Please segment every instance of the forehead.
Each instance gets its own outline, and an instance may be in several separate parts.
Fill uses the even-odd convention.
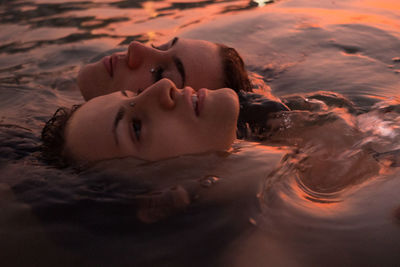
[[[104,142],[104,140],[98,140],[107,137],[112,138],[111,127],[111,123],[109,117],[115,114],[115,103],[117,98],[113,96],[116,93],[108,95],[96,97],[87,102],[74,112],[67,122],[65,130],[66,141],[65,146],[66,150],[70,152],[79,151],[89,145],[94,149],[98,149],[98,145],[100,141]],[[94,134],[96,130],[101,130],[103,134],[99,135]],[[104,116],[99,116],[100,114],[104,114]]]
[[[224,87],[222,65],[222,59],[220,55],[220,49],[218,45],[207,41],[180,38],[176,45],[177,56],[180,58],[184,66],[186,74],[186,85],[193,87],[195,89],[205,88],[212,89],[216,89]]]

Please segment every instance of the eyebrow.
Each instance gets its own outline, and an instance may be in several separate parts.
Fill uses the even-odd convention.
[[[115,117],[113,125],[112,132],[113,133],[115,142],[118,147],[119,145],[119,143],[118,138],[116,133],[116,129],[120,120],[122,119],[125,114],[125,110],[126,111],[124,107],[121,107],[118,111]]]

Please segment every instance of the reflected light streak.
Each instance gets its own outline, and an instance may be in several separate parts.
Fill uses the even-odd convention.
[[[290,147],[284,146],[271,146],[271,144],[263,145],[265,144],[258,144],[253,147],[263,150],[261,151],[263,151],[267,153],[273,153],[282,154],[283,152],[286,153],[289,151],[290,151]]]
[[[322,24],[322,26],[332,24],[337,24],[360,23],[364,23],[375,26],[380,24],[389,26],[400,29],[400,24],[398,20],[390,19],[389,17],[381,15],[369,14],[367,15],[365,14],[347,10],[337,10],[317,8],[285,8],[285,12],[293,14],[297,14],[301,15],[305,14],[309,17],[322,18],[315,24]]]
[[[148,37],[149,42],[154,42],[156,40],[156,36],[157,36],[156,32],[152,31],[150,31],[146,33]]]
[[[254,0],[252,1],[258,4],[258,7],[262,7],[264,6],[268,3],[272,3],[275,1],[273,0]]]
[[[262,0],[253,0],[254,2],[258,4],[259,7],[261,7],[265,5],[265,2]]]
[[[148,2],[144,2],[143,5],[142,4],[144,10],[148,13],[150,17],[155,17],[159,14],[156,11],[154,4],[154,2],[150,1]]]
[[[396,11],[394,10],[400,11],[400,2],[397,0],[387,0],[383,1],[371,0],[363,0],[361,4],[360,2],[360,5],[367,6],[374,8],[386,9],[387,10],[392,11]]]
[[[306,192],[301,188],[296,179],[291,179],[289,186],[291,190],[289,194],[285,192],[279,192],[279,196],[282,201],[286,202],[286,205],[292,206],[307,213],[312,214],[316,216],[322,216],[324,217],[337,216],[338,212],[343,212],[346,208],[341,200],[342,199],[338,199],[338,194],[325,194],[328,196],[326,198],[322,198],[316,195],[319,194],[312,195]]]

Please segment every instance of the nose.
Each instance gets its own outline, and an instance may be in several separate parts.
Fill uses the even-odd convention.
[[[176,104],[176,95],[178,90],[177,90],[176,86],[171,80],[167,79],[162,79],[161,81],[160,79],[159,92],[159,103],[162,108],[168,110],[173,110]]]
[[[146,59],[150,59],[160,53],[155,49],[151,47],[146,46],[139,42],[135,41],[134,41],[129,44],[128,49],[128,56],[127,54],[128,64],[129,68],[134,69],[138,67],[142,64],[143,64]]]
[[[140,97],[148,102],[147,106],[150,108],[154,108],[157,106],[164,110],[171,110],[175,108],[176,104],[176,99],[178,91],[175,84],[171,80],[164,78],[152,85],[143,92],[139,97]]]

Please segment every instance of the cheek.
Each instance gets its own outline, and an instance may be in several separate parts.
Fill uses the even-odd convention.
[[[214,102],[210,103],[211,111],[207,114],[208,116],[207,120],[210,125],[212,125],[213,129],[221,131],[228,132],[235,131],[239,112],[238,100],[236,94],[232,91],[222,91],[214,91],[215,96]],[[219,104],[223,102],[223,105]],[[229,94],[226,93],[229,92]]]
[[[228,148],[236,137],[236,123],[235,114],[226,113],[221,111],[220,113],[215,113],[219,116],[210,117],[205,126],[201,130],[201,134],[204,141],[203,141],[214,149],[218,149],[222,150]]]
[[[232,124],[233,119],[231,115],[225,110],[217,110],[209,115],[205,123],[207,125],[203,127],[203,130],[207,130],[210,134],[212,134],[216,132],[226,131],[227,127]]]
[[[79,159],[90,160],[94,160],[106,158],[113,156],[115,152],[113,147],[109,145],[109,141],[113,138],[110,134],[104,131],[104,127],[94,124],[86,124],[88,125],[84,128],[79,129],[79,132],[75,132],[74,135],[73,141],[68,144],[68,150]]]
[[[113,83],[113,87],[114,91],[124,90],[128,90],[136,93],[139,89],[142,90],[146,89],[148,87],[153,84],[150,73],[144,72],[140,69],[138,70],[120,69],[122,70],[114,75]]]
[[[204,126],[197,124],[194,125],[186,124],[186,126],[192,126],[187,128],[182,129],[176,132],[175,139],[175,149],[176,149],[185,153],[199,153],[211,150],[219,149],[218,144],[220,141],[221,137],[224,137],[226,132],[224,133],[220,132],[214,126],[210,125]]]
[[[150,145],[148,150],[146,154],[149,159],[154,159],[163,158],[189,153],[193,150],[193,146],[197,143],[198,138],[194,136],[195,132],[190,129],[186,123],[186,125],[180,121],[176,120],[171,120],[171,118],[165,118],[165,120],[161,120],[157,123],[153,123],[158,126],[151,129],[152,135],[148,137]]]
[[[213,127],[212,129],[208,129],[202,133],[202,140],[198,141],[201,142],[204,147],[209,147],[209,149],[216,150],[223,150],[229,147],[234,139],[235,137],[235,130],[232,126],[231,124],[218,124],[218,127]]]

